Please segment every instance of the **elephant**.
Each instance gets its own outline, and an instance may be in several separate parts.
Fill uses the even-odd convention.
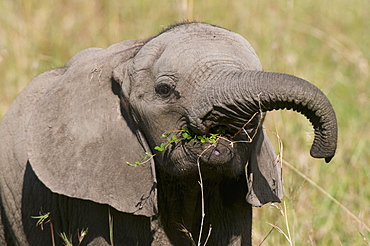
[[[266,113],[273,110],[290,109],[299,112],[309,119],[314,129],[314,138],[310,152],[311,156],[329,162],[335,154],[337,145],[337,122],[333,107],[322,91],[306,80],[287,74],[264,71],[258,57],[248,41],[240,35],[221,27],[199,22],[186,22],[176,24],[149,38],[123,41],[105,48],[89,48],[76,54],[62,67],[47,71],[34,78],[13,102],[0,124],[0,245],[64,245],[67,239],[75,245],[251,245],[252,207],[272,202],[280,202],[283,196],[283,184],[280,161],[263,125]]]

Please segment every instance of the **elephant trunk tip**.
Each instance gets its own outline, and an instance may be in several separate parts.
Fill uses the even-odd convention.
[[[330,146],[324,148],[314,143],[312,146],[310,151],[310,155],[315,158],[324,158],[326,163],[328,163],[331,161],[335,154],[336,148],[336,142]]]
[[[326,163],[329,163],[333,157],[333,156],[329,157],[326,157],[325,160]]]
[[[329,156],[324,156],[323,157],[322,152],[320,152],[318,153],[313,150],[313,149],[312,147],[310,153],[312,157],[317,158],[324,158],[326,163],[329,163],[332,159],[334,156],[334,154],[328,155]]]
[[[330,115],[330,117],[325,117],[330,120],[325,120],[313,121],[313,125],[315,130],[315,135],[313,143],[310,151],[310,155],[315,158],[324,158],[327,164],[329,163],[335,155],[337,147],[338,132],[338,128],[336,119],[335,114],[333,110],[331,110],[331,113],[324,114],[327,116]],[[321,118],[325,118],[322,115]]]

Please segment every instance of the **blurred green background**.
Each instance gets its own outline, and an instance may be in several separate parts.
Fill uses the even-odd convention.
[[[30,80],[42,72],[62,65],[77,52],[88,47],[106,47],[121,40],[143,38],[157,33],[167,26],[186,19],[206,22],[221,26],[243,35],[254,47],[266,71],[286,72],[304,78],[322,89],[332,102],[337,114],[339,126],[339,145],[336,157],[328,164],[310,157],[309,150],[313,134],[310,124],[302,115],[288,111],[269,112],[265,127],[278,134],[284,145],[283,158],[304,174],[304,178],[287,165],[283,166],[285,193],[284,204],[286,211],[269,205],[254,210],[253,240],[255,245],[340,245],[369,245],[370,207],[370,100],[370,0],[330,0],[324,1],[302,0],[298,1],[290,0],[258,1],[236,0],[231,1],[217,0],[126,0],[116,1],[72,0],[68,1],[58,0],[0,0],[0,118],[4,115],[12,101]],[[309,181],[313,181],[338,200],[341,206]],[[271,138],[278,151],[279,142],[275,134],[271,133]]]

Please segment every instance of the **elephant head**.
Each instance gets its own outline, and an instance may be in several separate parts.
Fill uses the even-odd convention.
[[[32,93],[42,95],[34,107],[28,126],[28,153],[30,164],[38,177],[52,192],[111,205],[120,211],[150,216],[156,214],[156,196],[157,172],[163,172],[176,177],[184,177],[197,174],[198,162],[206,178],[215,179],[224,176],[237,178],[247,176],[249,187],[247,202],[258,206],[271,201],[278,201],[282,196],[282,189],[280,167],[270,142],[263,128],[263,121],[266,111],[282,109],[292,109],[305,115],[311,122],[315,130],[315,137],[311,150],[311,156],[330,161],[336,151],[337,131],[335,114],[329,101],[319,89],[305,80],[289,75],[262,71],[262,67],[254,50],[244,38],[228,30],[202,23],[186,23],[171,27],[159,34],[148,39],[125,41],[104,49],[88,49],[74,56],[55,76],[46,90]],[[163,143],[162,134],[169,132],[179,135],[178,140],[168,144],[164,151],[159,152],[154,149]],[[214,134],[219,138],[212,142],[202,143],[193,136],[210,136]],[[151,155],[144,164],[134,167],[128,165]],[[181,140],[181,129],[186,129],[193,137]]]

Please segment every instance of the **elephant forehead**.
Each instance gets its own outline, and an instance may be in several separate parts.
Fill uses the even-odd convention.
[[[258,58],[253,49],[245,39],[238,38],[238,39],[233,36],[227,35],[220,35],[218,36],[205,34],[195,36],[189,35],[182,38],[174,40],[168,43],[166,47],[156,63],[158,69],[172,66],[175,69],[194,69],[203,65],[210,66],[225,65],[225,64],[239,67],[244,69],[255,70],[262,69]]]
[[[215,30],[204,32],[195,31],[191,32],[174,32],[164,33],[152,40],[142,48],[135,60],[138,69],[144,69],[152,66],[154,73],[169,72],[181,72],[196,68],[206,64],[213,66],[219,64],[230,64],[250,70],[261,70],[262,66],[255,52],[247,40],[235,33],[219,28],[213,27]]]

